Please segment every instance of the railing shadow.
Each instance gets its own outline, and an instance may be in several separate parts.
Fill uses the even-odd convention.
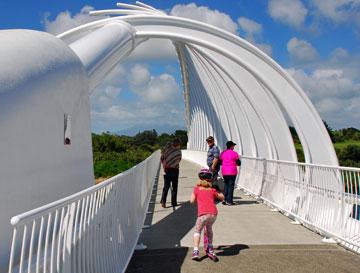
[[[192,205],[188,202],[184,202],[179,205],[173,212],[155,224],[152,225],[151,228],[144,230],[140,236],[139,241],[145,243],[150,248],[165,248],[172,248],[181,246],[181,239],[194,227],[196,220],[196,206]],[[168,209],[172,209],[170,206]],[[148,216],[152,218],[152,216]]]

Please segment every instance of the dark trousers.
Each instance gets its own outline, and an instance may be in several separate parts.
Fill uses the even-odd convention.
[[[166,200],[169,188],[170,188],[170,184],[172,187],[171,200],[172,206],[175,206],[177,203],[177,195],[178,185],[179,169],[171,168],[172,169],[167,169],[165,170],[164,179],[164,185],[161,199],[161,203],[166,203]]]
[[[233,201],[233,195],[235,183],[236,177],[236,175],[223,175],[224,181],[224,189],[225,201],[229,203],[232,203]]]

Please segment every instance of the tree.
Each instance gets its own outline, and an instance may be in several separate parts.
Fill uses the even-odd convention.
[[[331,140],[333,143],[336,142],[336,139],[334,135],[334,131],[333,128],[332,128],[328,125],[326,121],[323,120],[323,123],[331,139]]]

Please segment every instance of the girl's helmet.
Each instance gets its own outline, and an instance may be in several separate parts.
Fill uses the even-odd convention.
[[[212,172],[208,169],[207,169],[204,168],[199,171],[198,175],[201,180],[204,180],[210,182],[212,181],[213,176]]]

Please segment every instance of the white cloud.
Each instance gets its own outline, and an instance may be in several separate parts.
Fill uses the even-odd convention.
[[[312,101],[319,112],[321,117],[325,120],[332,126],[336,128],[340,128],[352,126],[360,127],[360,85],[356,79],[352,79],[345,75],[343,70],[327,68],[329,69],[316,69],[310,73],[305,72],[304,70],[291,68],[288,71],[303,89]]]
[[[245,39],[257,47],[271,57],[272,53],[272,49],[271,45],[259,42],[262,38],[261,36],[263,29],[262,25],[253,20],[250,19],[245,17],[239,17],[238,19],[238,23],[241,30],[243,31],[245,35]]]
[[[271,17],[276,20],[293,27],[300,28],[304,25],[305,20],[308,13],[308,10],[303,4],[300,0],[270,0],[268,4],[268,11]]]
[[[238,23],[241,28],[247,35],[251,36],[262,33],[263,28],[262,30],[262,25],[253,20],[249,19],[245,17],[241,17],[239,18],[238,19]]]
[[[272,49],[271,45],[267,44],[259,43],[255,43],[255,47],[256,45],[257,47],[268,55],[271,56],[272,54]]]
[[[87,5],[82,8],[80,12],[71,17],[71,12],[66,11],[59,13],[53,21],[49,20],[50,13],[45,14],[43,21],[44,26],[46,31],[55,35],[59,34],[65,31],[89,22],[105,18],[107,17],[102,16],[91,16],[87,13],[95,9],[92,7]]]
[[[336,23],[351,22],[360,23],[360,0],[325,0],[327,1],[321,0],[311,0],[311,4],[312,3],[318,15],[330,20]]]
[[[188,18],[196,20],[213,25],[217,27],[228,31],[236,35],[238,26],[231,18],[228,14],[221,12],[217,10],[212,10],[205,6],[197,6],[194,2],[186,5],[180,4],[174,6],[171,11],[170,15]]]
[[[151,76],[150,72],[146,66],[144,65],[139,64],[135,64],[130,70],[129,81],[132,86],[143,86],[149,83]]]
[[[145,87],[145,91],[143,93],[145,94],[145,98],[148,102],[153,103],[159,103],[157,104],[168,102],[173,102],[181,99],[180,92],[179,88],[176,82],[174,77],[168,74],[161,74],[160,76],[154,77],[150,80],[149,84]]]
[[[138,94],[140,100],[149,103],[156,104],[173,102],[180,98],[180,91],[179,87],[176,82],[175,78],[171,75],[166,73],[156,76],[151,76],[150,72],[146,65],[136,64],[131,68],[129,77],[129,83],[134,93]]]
[[[111,74],[100,87],[95,90],[91,98],[92,108],[92,121],[94,130],[99,131],[104,131],[108,130],[113,131],[136,126],[141,128],[147,124],[154,124],[154,121],[159,124],[167,124],[173,127],[184,128],[184,106],[182,94],[178,85],[174,77],[168,73],[164,73],[157,75],[152,75],[147,64],[137,64],[132,65],[128,64],[122,65],[118,65],[115,70],[120,76],[124,76],[124,71],[126,71],[125,75],[122,79],[121,84],[122,89],[118,88],[115,73]],[[124,92],[133,99],[124,99]],[[115,83],[115,86],[110,85]]]
[[[290,56],[295,62],[302,63],[308,63],[313,61],[317,59],[318,58],[318,54],[315,48],[308,42],[304,40],[297,39],[296,37],[292,37],[287,44],[287,52],[288,50]]]

